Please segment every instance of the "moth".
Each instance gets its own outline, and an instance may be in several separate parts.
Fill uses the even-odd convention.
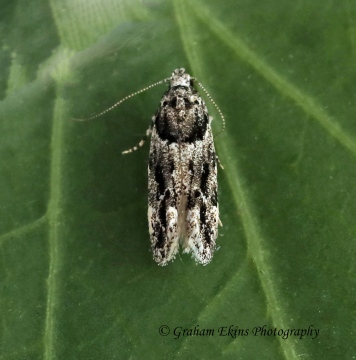
[[[225,126],[225,120],[220,110],[200,82],[186,73],[184,68],[174,70],[170,78],[162,80],[124,98],[106,110],[87,119],[96,118],[117,106],[126,100],[152,87],[165,82],[169,82],[169,87],[162,97],[157,112],[152,118],[151,124],[144,137],[137,146],[123,152],[124,154],[133,152],[143,145],[146,137],[151,137],[148,167],[148,217],[150,240],[154,259],[159,265],[164,266],[175,259],[181,245],[184,253],[190,253],[199,264],[207,265],[212,259],[214,254],[220,221],[219,215],[217,171],[218,158],[215,150],[210,118],[204,101],[194,87],[195,82],[201,87],[218,111]]]

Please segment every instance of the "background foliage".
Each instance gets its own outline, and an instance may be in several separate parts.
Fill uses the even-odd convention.
[[[0,358],[5,359],[217,359],[353,359],[356,353],[354,338],[355,321],[356,159],[355,87],[356,79],[356,4],[350,0],[298,1],[258,0],[195,1],[179,0],[91,1],[77,0],[27,1],[2,1],[0,20],[1,47],[0,54],[0,250]],[[198,266],[185,254],[165,268],[158,267],[151,259],[146,216],[147,177],[146,173],[148,146],[133,155],[121,156],[121,151],[133,146],[144,134],[165,87],[159,87],[134,98],[95,122],[80,123],[71,121],[71,117],[85,117],[108,107],[120,98],[168,76],[176,67],[184,67],[204,84],[224,112],[227,122],[226,132],[215,139],[218,153],[225,170],[219,172],[222,229],[218,241],[220,248],[211,264],[205,267]],[[310,325],[321,330],[317,339],[252,336],[252,328],[264,325],[283,329],[306,328]],[[198,325],[202,329],[215,328],[215,337],[173,337],[174,327],[193,328]],[[231,325],[250,330],[249,336],[217,336],[217,328]],[[161,325],[169,325],[171,333],[164,337],[157,331]],[[222,123],[211,106],[216,134]]]

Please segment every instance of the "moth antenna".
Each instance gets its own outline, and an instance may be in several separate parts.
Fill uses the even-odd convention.
[[[216,137],[218,136],[225,131],[225,119],[222,113],[222,112],[216,103],[212,98],[208,92],[205,88],[196,78],[192,78],[192,80],[198,84],[208,98],[212,103],[217,110],[221,118],[222,122],[222,128],[216,136]]]
[[[114,104],[105,110],[99,113],[93,115],[87,118],[72,118],[72,120],[77,121],[87,121],[95,119],[103,115],[112,110],[118,106],[125,101],[139,94],[156,86],[164,83],[170,80],[170,78],[167,78],[162,80],[148,86],[125,97]]]

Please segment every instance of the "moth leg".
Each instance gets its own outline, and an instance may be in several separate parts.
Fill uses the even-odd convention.
[[[219,157],[216,155],[216,159],[221,169],[224,170],[224,168],[221,162],[220,161]]]
[[[153,126],[154,124],[154,120],[155,118],[153,116],[151,123],[149,127],[146,131],[146,133],[144,137],[142,138],[138,144],[131,148],[122,152],[122,154],[126,154],[131,153],[137,150],[144,145],[145,142],[152,133]]]

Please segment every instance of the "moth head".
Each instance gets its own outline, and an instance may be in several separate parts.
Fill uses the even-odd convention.
[[[183,68],[178,69],[174,70],[170,79],[170,87],[180,86],[189,87],[190,85],[190,79],[191,79],[189,74],[185,73],[185,69]]]

